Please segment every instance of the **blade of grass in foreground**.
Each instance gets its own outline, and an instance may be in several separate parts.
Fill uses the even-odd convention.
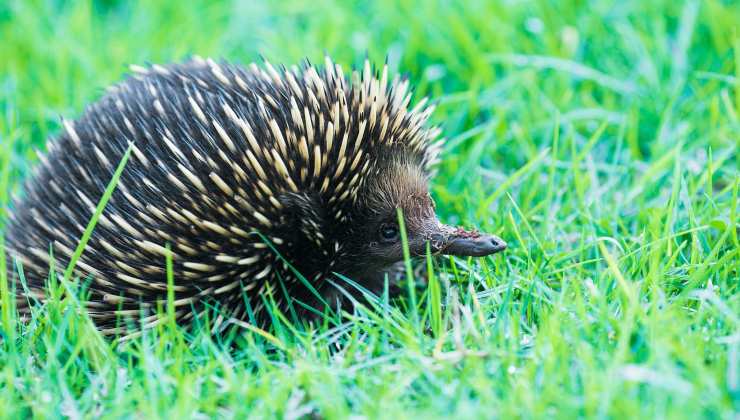
[[[8,342],[13,343],[15,339],[14,336],[15,329],[12,321],[12,315],[14,312],[14,306],[11,300],[10,290],[7,272],[4,234],[0,230],[0,305],[2,305],[2,332],[8,336]],[[2,212],[6,207],[8,199],[10,166],[11,152],[16,136],[10,135],[4,147],[0,150],[0,219],[4,216]]]
[[[431,249],[429,242],[427,242],[426,251],[426,258],[428,282],[428,287],[429,299],[428,297],[429,314],[431,327],[435,337],[441,337],[443,325],[442,318],[442,301],[441,288],[438,280],[434,272]]]
[[[407,282],[411,309],[412,321],[418,332],[418,315],[416,303],[416,297],[414,280],[409,248],[408,239],[404,221],[403,214],[401,209],[397,209],[397,213],[403,249],[403,253],[407,278]]]
[[[8,342],[11,343],[14,341],[14,331],[12,315],[15,309],[11,307],[11,299],[8,282],[8,278],[6,268],[6,259],[5,250],[4,235],[0,231],[0,303],[2,311],[2,324],[0,330],[0,338],[3,334],[8,336]]]
[[[175,334],[176,332],[177,321],[175,303],[174,280],[173,255],[171,248],[171,244],[168,242],[165,247],[166,251],[165,265],[166,267],[167,294],[166,305],[166,309],[169,332]]]
[[[98,203],[93,215],[85,229],[81,238],[65,271],[63,279],[68,282],[71,279],[73,271],[85,248],[99,219],[115,189],[132,151],[133,145],[134,144],[130,143],[102,196]]]

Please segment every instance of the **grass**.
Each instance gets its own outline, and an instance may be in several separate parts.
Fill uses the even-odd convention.
[[[74,118],[111,83],[121,79],[129,63],[174,61],[194,53],[249,63],[262,53],[274,62],[294,63],[306,56],[317,62],[325,50],[345,65],[359,64],[366,55],[410,76],[418,92],[439,102],[433,119],[443,125],[448,141],[433,189],[442,219],[495,232],[510,244],[504,255],[479,259],[426,261],[435,268],[428,286],[415,290],[416,305],[388,303],[383,297],[337,324],[294,326],[279,316],[270,332],[245,328],[226,338],[185,332],[169,322],[134,340],[119,345],[102,338],[57,280],[47,304],[36,308],[29,323],[20,323],[9,295],[19,275],[18,267],[0,257],[0,417],[30,417],[286,417],[498,417],[737,418],[740,408],[740,254],[738,210],[740,182],[740,3],[731,1],[502,1],[344,2],[327,0],[271,2],[57,1],[5,0],[0,5],[0,198],[5,204],[34,166],[35,153],[60,127],[59,116]]]

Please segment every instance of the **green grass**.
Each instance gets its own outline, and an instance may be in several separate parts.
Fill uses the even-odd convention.
[[[442,219],[495,232],[510,244],[505,254],[477,260],[435,260],[433,280],[414,291],[417,305],[391,304],[383,298],[337,325],[293,326],[283,317],[267,333],[247,327],[226,338],[186,333],[169,322],[136,339],[119,345],[102,338],[79,309],[78,301],[56,289],[28,323],[20,323],[8,293],[19,273],[12,263],[0,267],[0,417],[181,417],[306,416],[340,418],[355,414],[376,418],[411,417],[495,417],[738,418],[740,407],[740,208],[740,2],[729,0],[679,1],[503,1],[346,2],[342,1],[218,2],[0,0],[0,199],[4,204],[34,167],[35,153],[60,127],[59,116],[73,118],[109,84],[121,79],[129,63],[170,62],[194,53],[249,63],[263,54],[274,62],[295,63],[305,56],[320,62],[324,50],[344,65],[360,64],[365,55],[409,75],[419,92],[439,102],[433,119],[444,127],[448,142],[433,189]]]

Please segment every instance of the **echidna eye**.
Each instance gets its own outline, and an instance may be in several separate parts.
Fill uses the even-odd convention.
[[[380,235],[381,239],[385,242],[393,242],[397,240],[399,235],[398,227],[394,225],[390,224],[383,224],[380,228]]]

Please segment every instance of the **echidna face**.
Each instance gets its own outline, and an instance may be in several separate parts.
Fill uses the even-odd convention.
[[[362,217],[361,228],[355,229],[350,240],[354,258],[350,258],[345,266],[348,271],[358,279],[371,280],[382,280],[382,273],[404,258],[403,245],[399,223],[398,210],[402,213],[408,247],[411,256],[422,256],[427,253],[463,256],[483,256],[493,254],[506,248],[505,242],[496,236],[467,231],[442,224],[435,213],[435,205],[428,191],[428,176],[422,167],[412,162],[400,161],[392,161],[375,179],[364,192],[367,201],[363,203],[366,208],[358,210]]]

